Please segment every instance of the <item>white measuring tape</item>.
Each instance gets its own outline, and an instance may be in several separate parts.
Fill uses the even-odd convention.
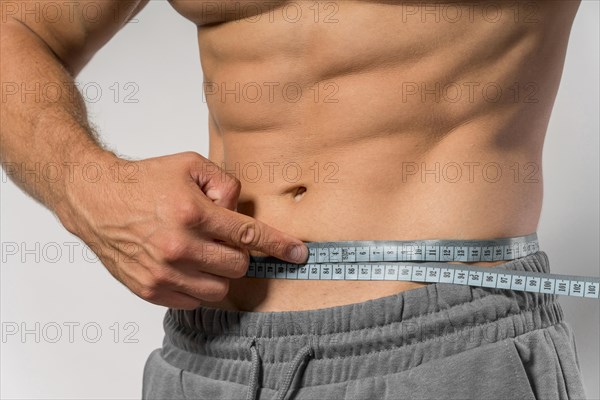
[[[446,283],[540,293],[599,299],[600,278],[508,270],[503,268],[472,266],[461,264],[447,264],[453,261],[465,262],[513,260],[538,252],[539,247],[536,233],[527,236],[479,241],[467,240],[376,241],[308,242],[309,258],[305,264],[296,264],[288,263],[273,257],[251,257],[247,276],[257,278],[311,280],[367,280],[406,281],[436,283]]]

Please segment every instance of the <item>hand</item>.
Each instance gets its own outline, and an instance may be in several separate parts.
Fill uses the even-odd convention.
[[[182,309],[195,309],[205,301],[212,302],[222,300],[228,292],[229,279],[244,277],[248,267],[250,249],[293,263],[305,262],[308,256],[307,248],[301,241],[248,216],[235,212],[241,188],[239,181],[199,154],[188,152],[131,162],[115,158],[103,163],[111,173],[104,173],[101,180],[93,183],[77,179],[68,187],[66,199],[56,213],[67,229],[84,240],[97,255],[111,274],[141,298],[155,304]]]

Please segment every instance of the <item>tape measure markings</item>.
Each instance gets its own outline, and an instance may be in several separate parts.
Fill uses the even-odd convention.
[[[309,252],[307,263],[356,262],[403,261],[449,261],[472,262],[510,260],[536,253],[539,249],[537,234],[534,233],[526,236],[488,240],[433,240],[411,241],[362,241],[328,242],[306,242]],[[258,262],[282,262],[275,257],[251,257]]]
[[[407,281],[455,284],[541,293],[598,299],[600,290],[600,278],[542,273],[526,271],[515,271],[502,268],[447,264],[452,261],[465,262],[498,261],[508,261],[534,254],[540,250],[536,232],[526,236],[488,240],[430,240],[408,241],[363,241],[307,242],[309,256],[306,264],[291,264],[273,257],[251,257],[247,276],[269,279],[320,280],[366,280]]]
[[[273,279],[316,280],[363,280],[410,281],[432,283],[446,283],[502,289],[590,298],[599,298],[600,286],[600,278],[554,274],[526,271],[515,271],[502,268],[460,265],[424,262],[420,264],[377,263],[373,262],[361,264],[351,263],[325,264],[310,264],[272,263],[252,262],[247,273],[247,277]]]

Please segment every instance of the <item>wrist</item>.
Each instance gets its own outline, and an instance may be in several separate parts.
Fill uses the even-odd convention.
[[[101,188],[111,181],[111,171],[115,169],[115,165],[124,161],[108,150],[99,147],[80,151],[74,151],[70,153],[70,157],[64,158],[63,165],[65,171],[59,183],[60,187],[54,202],[51,207],[62,224],[72,233],[77,234],[77,222],[82,216],[82,208],[90,201],[94,199],[100,199],[105,191]],[[72,157],[75,153],[78,157]]]

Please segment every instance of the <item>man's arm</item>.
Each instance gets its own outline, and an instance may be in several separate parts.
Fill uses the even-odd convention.
[[[2,1],[0,39],[0,73],[2,84],[0,139],[0,159],[16,183],[34,197],[55,211],[65,196],[65,182],[60,181],[52,183],[40,178],[40,174],[27,174],[22,168],[46,167],[56,165],[63,167],[63,162],[111,162],[111,154],[102,149],[88,123],[84,100],[76,89],[73,77],[77,75],[93,55],[137,12],[146,4],[148,0],[88,0],[77,2],[62,2],[31,0],[18,2]],[[92,19],[83,10],[93,9],[100,17]],[[45,7],[52,2],[53,8]]]
[[[0,113],[0,160],[7,173],[18,185],[56,213],[63,225],[91,247],[112,275],[143,299],[154,303],[177,308],[195,308],[204,301],[218,301],[227,294],[229,279],[243,276],[248,266],[248,250],[256,250],[292,262],[301,262],[307,258],[307,250],[301,241],[235,211],[241,187],[240,182],[197,153],[191,152],[130,162],[121,159],[100,146],[88,124],[84,103],[74,84],[73,78],[93,56],[147,0],[85,0],[77,2],[30,1],[2,2],[0,50],[0,74],[2,89]],[[84,8],[88,5],[100,11],[92,21],[87,13],[71,12],[69,5]],[[60,19],[45,13],[50,11],[43,4],[63,5]],[[88,165],[94,165],[94,180],[84,175]]]

